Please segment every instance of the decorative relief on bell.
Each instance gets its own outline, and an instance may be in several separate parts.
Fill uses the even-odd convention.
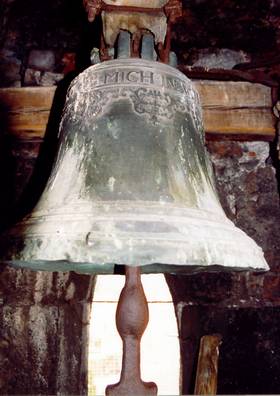
[[[193,89],[189,80],[182,75],[174,69],[172,74],[159,65],[156,70],[152,63],[141,60],[141,64],[133,63],[129,58],[123,61],[118,68],[118,61],[110,61],[88,69],[84,73],[83,81],[78,78],[72,83],[72,87],[76,85],[76,90],[70,90],[68,99],[73,101],[73,106],[68,106],[68,111],[75,115],[83,117],[85,116],[102,117],[108,106],[114,101],[118,101],[122,99],[128,99],[131,103],[135,112],[144,116],[155,125],[173,120],[177,112],[184,114],[192,111],[195,116],[200,116],[197,125],[201,125],[201,116],[198,109],[191,109],[194,101],[192,97],[197,94]],[[87,101],[91,103],[90,108],[87,108],[89,114],[79,113],[78,101],[77,92],[85,97]],[[196,98],[195,103],[199,100]]]

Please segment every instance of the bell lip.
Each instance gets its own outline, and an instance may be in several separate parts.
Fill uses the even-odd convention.
[[[94,218],[94,224],[99,224],[100,230],[95,231],[90,222],[90,227],[84,225],[78,221],[74,222],[71,227],[64,227],[65,232],[57,234],[57,229],[50,226],[57,223],[53,217],[49,217],[50,223],[47,228],[46,221],[35,221],[35,230],[25,219],[25,227],[29,227],[18,241],[16,229],[11,229],[0,241],[0,250],[3,249],[2,262],[20,268],[27,268],[43,271],[75,271],[83,273],[114,273],[114,265],[142,266],[142,273],[164,272],[173,273],[184,273],[228,271],[248,271],[263,272],[269,269],[262,250],[255,241],[238,228],[228,219],[224,215],[211,217],[208,212],[180,208],[169,205],[163,209],[158,203],[153,206],[159,206],[159,211],[155,212],[153,207],[154,216],[148,213],[141,202],[140,214],[145,214],[144,233],[142,228],[134,228],[135,218],[142,220],[136,211],[138,204],[128,209],[127,203],[119,207],[117,212],[112,211],[99,212]],[[125,224],[132,224],[129,229],[110,228],[110,233],[106,232],[107,220],[111,224],[116,225],[120,217]],[[158,223],[164,228],[159,228],[159,232],[154,232],[153,225]],[[42,224],[47,232],[43,234],[40,228]],[[168,221],[163,217],[168,212]],[[177,225],[175,229],[165,227]],[[220,238],[215,237],[218,229]],[[82,228],[77,230],[78,224]],[[93,231],[93,238],[89,237]],[[43,241],[40,234],[44,235]],[[22,223],[17,225],[23,227]]]
[[[270,269],[267,264],[262,267],[240,267],[212,264],[191,264],[187,265],[155,263],[150,264],[138,265],[114,263],[99,264],[79,263],[80,262],[75,263],[64,260],[49,261],[47,260],[36,260],[27,262],[19,260],[5,260],[3,263],[17,269],[28,269],[33,271],[54,272],[69,272],[71,271],[82,274],[97,275],[116,274],[116,268],[124,266],[137,267],[141,267],[141,273],[144,274],[163,273],[187,275],[192,275],[200,273],[212,273],[249,272],[258,274],[268,272]]]

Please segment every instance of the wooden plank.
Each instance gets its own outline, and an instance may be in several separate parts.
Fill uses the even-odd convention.
[[[2,129],[4,128],[6,132],[22,139],[42,139],[44,136],[49,117],[50,111],[52,105],[56,87],[28,87],[24,88],[4,88],[0,89],[0,116]]]
[[[274,137],[275,133],[275,123],[273,115],[266,108],[248,108],[240,109],[236,108],[228,109],[215,109],[203,108],[203,117],[206,133],[211,134],[223,133],[228,135],[235,134],[251,135],[251,134],[263,136],[269,136]]]
[[[199,80],[194,82],[200,96],[203,110],[203,120],[207,137],[210,138],[214,135],[227,135],[229,139],[231,137],[243,139],[252,137],[257,138],[258,136],[262,139],[269,140],[274,138],[275,134],[275,119],[272,112],[272,105],[271,88],[260,84],[253,84],[248,82],[212,81]]]
[[[197,369],[196,378],[195,388],[194,395],[216,395],[217,391],[218,365],[219,350],[219,346],[221,343],[221,335],[206,335],[201,338]]]
[[[238,82],[195,80],[194,83],[200,95],[202,104],[204,125],[207,138],[227,137],[237,140],[253,139],[273,140],[275,136],[275,119],[272,113],[271,89],[266,86],[244,82]],[[0,106],[1,128],[18,138],[27,139],[36,139],[44,137],[46,127],[56,88],[52,87],[28,87],[24,88],[8,88],[0,89]]]
[[[215,108],[219,107],[232,109],[231,108],[272,108],[271,88],[260,84],[254,84],[246,82],[242,82],[199,80],[193,80],[194,83],[199,94],[203,108]]]
[[[54,94],[56,90],[56,87],[26,87],[22,88],[0,88],[0,109],[3,108],[11,112],[45,111],[44,110],[49,111],[52,105]]]
[[[21,112],[15,113],[17,112],[10,113],[7,122],[7,129],[9,133],[19,138],[27,139],[38,138],[43,138],[44,136],[49,117],[50,111],[30,111],[28,112]]]

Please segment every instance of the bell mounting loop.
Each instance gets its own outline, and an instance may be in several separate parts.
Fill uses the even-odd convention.
[[[84,0],[84,6],[87,13],[89,22],[93,22],[97,15],[101,13],[103,29],[100,46],[100,57],[102,61],[112,59],[110,55],[110,49],[114,48],[116,41],[121,29],[130,32],[132,36],[132,48],[131,57],[140,57],[140,48],[141,38],[146,32],[154,35],[155,49],[158,55],[158,60],[164,63],[169,63],[170,46],[172,26],[178,18],[182,16],[182,4],[180,0],[152,0],[148,2],[144,0]]]

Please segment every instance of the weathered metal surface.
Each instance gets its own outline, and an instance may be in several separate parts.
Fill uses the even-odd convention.
[[[191,83],[183,74],[171,67],[160,63],[135,59],[123,59],[92,66],[75,79],[69,92],[60,131],[60,147],[51,177],[41,198],[33,213],[12,229],[1,240],[1,250],[6,262],[16,265],[48,270],[71,270],[104,273],[113,272],[115,264],[142,265],[144,272],[172,272],[208,269],[241,269],[250,268],[258,270],[268,269],[261,250],[253,241],[227,219],[220,205],[216,194],[211,167],[204,146],[200,104],[198,96]]]

